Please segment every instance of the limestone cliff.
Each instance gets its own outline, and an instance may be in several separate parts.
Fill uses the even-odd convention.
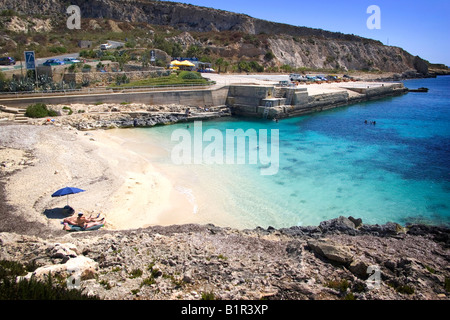
[[[205,32],[204,40],[196,43],[218,56],[235,59],[252,59],[270,65],[289,65],[296,68],[301,67],[319,69],[369,70],[378,70],[390,72],[403,72],[409,70],[416,70],[424,75],[428,72],[427,63],[400,48],[387,46],[378,41],[357,36],[304,27],[300,27],[257,19],[246,15],[208,8],[172,2],[144,0],[72,0],[70,4],[80,6],[82,19],[110,19],[125,22],[167,26],[191,33]],[[65,21],[68,2],[60,0],[25,0],[18,2],[14,0],[0,0],[0,8],[14,11],[20,14],[29,15],[51,16],[55,20]],[[235,42],[211,43],[211,33],[235,32],[242,35],[264,36],[264,41],[249,42],[238,36]],[[263,58],[268,52],[272,52],[274,57],[268,61]]]

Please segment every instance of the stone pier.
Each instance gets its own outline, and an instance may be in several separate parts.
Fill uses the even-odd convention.
[[[275,86],[264,86],[246,85],[230,86],[227,103],[232,109],[234,114],[244,116],[273,119],[276,118],[285,118],[298,116],[314,112],[318,112],[355,103],[399,95],[407,93],[408,89],[401,83],[372,83],[353,82],[349,83],[340,83],[304,85],[283,87]]]

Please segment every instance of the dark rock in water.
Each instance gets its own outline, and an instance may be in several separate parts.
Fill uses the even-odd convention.
[[[304,227],[297,226],[289,228],[281,229],[279,231],[290,236],[300,236],[298,237],[307,236],[313,237],[316,236],[320,236],[322,233],[320,229],[318,227],[310,226]]]
[[[357,219],[352,217],[353,216],[348,217],[348,219],[354,223],[355,227],[355,228],[359,228],[362,224],[362,220],[361,218],[357,218]]]
[[[408,89],[409,92],[425,92],[425,93],[429,91],[429,89],[428,88],[420,87],[422,88],[414,89]]]
[[[389,222],[384,225],[364,225],[359,228],[360,233],[369,234],[382,237],[391,236],[398,235],[396,234],[403,233],[405,231],[403,227],[396,223]]]
[[[408,229],[407,234],[418,236],[427,236],[431,237],[434,241],[444,243],[446,247],[450,247],[450,229],[443,227],[436,226],[420,225],[407,225],[406,228]]]

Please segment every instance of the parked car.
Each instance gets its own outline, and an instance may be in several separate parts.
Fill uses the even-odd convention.
[[[3,57],[1,58],[0,59],[0,65],[15,65],[16,63],[15,59],[11,57]]]
[[[65,64],[67,64],[80,63],[81,61],[75,58],[69,57],[68,58],[64,58],[64,60],[63,60]]]
[[[42,64],[45,66],[51,66],[60,65],[64,65],[64,62],[59,59],[49,59]]]
[[[327,78],[329,80],[334,81],[338,80],[338,77],[334,75],[328,75]]]
[[[295,81],[306,81],[307,79],[303,76],[299,74],[290,74],[289,79],[290,77],[290,81],[294,82]]]
[[[105,44],[101,44],[100,49],[103,50],[107,50],[113,47],[108,43]]]

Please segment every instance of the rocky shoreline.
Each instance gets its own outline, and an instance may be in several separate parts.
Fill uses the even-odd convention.
[[[316,227],[296,227],[277,230],[273,228],[249,230],[239,230],[208,225],[185,225],[166,227],[155,227],[125,231],[104,231],[65,234],[59,233],[43,237],[9,232],[0,233],[0,260],[16,261],[26,264],[34,263],[37,269],[25,276],[44,280],[51,273],[63,279],[75,277],[84,293],[107,300],[200,300],[204,299],[239,300],[449,300],[450,291],[450,273],[449,262],[450,230],[443,227],[412,225],[405,228],[393,223],[382,225],[365,225],[358,219],[340,217],[323,223]]]
[[[151,127],[159,125],[168,125],[180,122],[190,122],[200,120],[207,120],[231,116],[231,112],[229,108],[223,106],[206,108],[180,105],[173,105],[151,106],[135,103],[125,105],[104,103],[99,105],[71,104],[69,108],[65,105],[49,105],[48,107],[56,112],[60,115],[53,119],[48,118],[40,119],[30,119],[29,123],[35,125],[46,125],[69,126],[81,131],[105,129],[144,127]]]

